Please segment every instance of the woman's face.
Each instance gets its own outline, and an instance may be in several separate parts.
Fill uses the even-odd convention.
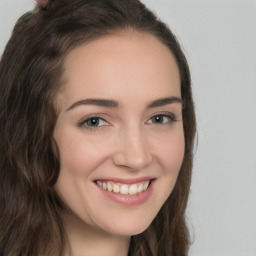
[[[71,210],[73,215],[77,217],[86,225],[116,235],[133,235],[143,232],[150,224],[172,191],[176,181],[182,162],[184,154],[184,140],[179,72],[174,58],[168,48],[152,35],[144,33],[130,31],[104,37],[90,42],[75,49],[67,56],[65,63],[64,79],[66,82],[59,95],[57,103],[60,111],[55,129],[54,136],[58,146],[60,155],[60,172],[55,188],[60,197]]]

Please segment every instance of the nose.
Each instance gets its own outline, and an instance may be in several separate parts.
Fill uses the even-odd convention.
[[[131,129],[124,132],[120,135],[118,143],[118,147],[113,157],[113,161],[115,165],[126,167],[132,170],[137,171],[142,169],[146,167],[151,164],[153,158],[151,153],[149,147],[147,139],[145,135],[141,129]]]

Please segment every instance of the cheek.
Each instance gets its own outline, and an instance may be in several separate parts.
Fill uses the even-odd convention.
[[[94,141],[91,141],[90,138],[85,138],[77,134],[73,134],[73,136],[70,132],[68,137],[63,134],[62,139],[57,142],[60,154],[60,166],[61,170],[67,170],[74,175],[85,175],[85,174],[89,175],[91,171],[93,171],[99,165],[107,158],[108,151],[106,147],[101,143],[99,144]]]
[[[95,170],[97,173],[97,169],[108,157],[109,148],[96,140],[90,138],[82,133],[72,130],[64,129],[55,136],[59,151],[60,159],[60,171],[58,179],[55,185],[55,189],[62,199],[64,203],[79,216],[89,221],[87,212],[90,207],[88,204],[88,196],[91,192],[90,188],[91,188]]]
[[[162,156],[163,160],[166,165],[168,170],[179,171],[180,168],[184,157],[184,151],[185,147],[184,138],[182,137],[178,138],[178,137],[174,138],[173,138],[169,144],[167,142],[162,152]]]
[[[185,143],[183,130],[181,130],[177,133],[174,133],[166,134],[166,136],[163,136],[156,141],[153,142],[152,148],[154,148],[154,153],[156,156],[160,165],[161,165],[163,170],[164,170],[166,175],[171,174],[178,174],[179,171],[184,157]]]
[[[162,203],[162,205],[169,196],[173,189],[176,183],[177,179],[183,160],[184,156],[185,144],[183,130],[182,132],[170,134],[165,136],[165,140],[163,137],[157,144],[155,142],[155,155],[158,162],[159,166],[161,166],[161,175],[159,180],[161,185],[162,193],[157,195],[159,197],[155,200]]]

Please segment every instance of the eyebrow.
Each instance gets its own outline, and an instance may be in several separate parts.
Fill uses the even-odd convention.
[[[117,108],[121,105],[116,100],[102,99],[85,99],[76,102],[69,107],[66,111],[68,111],[78,106],[85,105],[91,105],[107,107],[112,108]],[[181,98],[177,97],[167,97],[165,98],[161,98],[153,101],[147,105],[148,108],[152,108],[159,107],[174,103],[179,103],[183,104],[183,100]]]
[[[118,102],[114,100],[102,99],[85,99],[76,102],[69,107],[66,111],[68,111],[78,106],[85,105],[93,105],[107,107],[113,108],[117,108],[119,105],[119,103]]]
[[[155,100],[148,105],[148,108],[152,108],[159,107],[174,103],[179,103],[183,104],[183,100],[181,98],[177,97],[166,97],[168,98],[163,98]]]

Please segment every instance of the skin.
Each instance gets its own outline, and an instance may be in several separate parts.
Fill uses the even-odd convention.
[[[182,114],[182,105],[179,101],[156,107],[148,107],[153,101],[164,98],[173,97],[181,98],[179,71],[171,51],[156,38],[150,34],[133,31],[124,31],[89,42],[75,49],[66,57],[64,76],[65,83],[57,99],[59,114],[55,128],[54,137],[58,146],[60,155],[60,172],[55,189],[68,208],[63,214],[63,220],[67,235],[66,255],[88,255],[92,256],[103,255],[107,256],[120,255],[127,255],[131,236],[143,232],[150,224],[173,189],[181,166],[184,154],[184,138]],[[106,197],[93,181],[111,177],[128,179],[149,176],[155,178],[152,194],[143,204],[129,206],[120,204]],[[91,104],[72,104],[88,98],[93,99],[106,99],[118,101],[119,107],[98,106]],[[100,116],[96,127],[90,127],[91,123],[85,120],[95,116]],[[159,122],[153,117],[157,115],[163,115]],[[165,115],[170,114],[175,116],[175,121]]]

